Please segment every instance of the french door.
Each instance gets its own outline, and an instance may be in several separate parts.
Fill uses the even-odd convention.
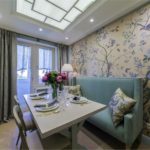
[[[57,70],[57,48],[55,47],[45,45],[21,42],[19,41],[17,44],[17,94],[22,103],[23,103],[23,96],[24,94],[28,94],[34,92],[37,87],[40,87],[45,85],[42,82],[42,77],[47,71],[56,70]]]
[[[55,59],[55,55],[53,54],[55,54],[53,50],[47,47],[39,46],[35,46],[33,50],[32,49],[31,60],[31,91],[34,92],[37,87],[39,87],[44,86],[42,82],[42,77],[46,72],[57,69],[55,67],[55,63],[53,63]]]

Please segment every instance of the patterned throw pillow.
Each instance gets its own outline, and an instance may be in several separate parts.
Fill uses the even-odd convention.
[[[125,114],[129,112],[132,109],[136,102],[135,100],[131,98],[124,94],[122,90],[119,87],[115,92],[111,99],[109,103],[109,107],[112,113],[112,119],[114,126],[116,126],[120,124],[120,123],[123,119]]]
[[[71,94],[78,96],[82,95],[81,94],[80,87],[80,85],[75,85],[77,86],[65,86],[68,88],[68,92]]]

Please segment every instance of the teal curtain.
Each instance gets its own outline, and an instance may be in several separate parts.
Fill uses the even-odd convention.
[[[13,96],[16,92],[16,76],[15,78],[16,72],[15,68],[16,64],[16,48],[15,50],[16,45],[15,40],[16,42],[15,34],[9,31],[2,29],[0,29],[0,122],[2,122],[8,120],[12,115],[12,108],[14,103],[13,100]]]

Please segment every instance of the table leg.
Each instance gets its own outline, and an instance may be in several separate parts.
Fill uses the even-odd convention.
[[[72,149],[77,149],[77,134],[78,132],[77,125],[73,125],[71,128],[71,141]]]
[[[71,150],[85,150],[85,148],[78,144],[77,139],[77,135],[82,126],[84,122],[83,120],[82,122],[72,125],[69,129],[61,131],[61,134],[69,138],[70,138],[71,144],[71,146],[69,146],[73,149]]]
[[[71,144],[72,150],[82,149],[84,148],[80,146],[77,142],[77,135],[82,126],[84,122],[84,121],[81,122],[72,126],[71,129]]]

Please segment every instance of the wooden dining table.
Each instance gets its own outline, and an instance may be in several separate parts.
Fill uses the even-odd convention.
[[[72,149],[77,149],[79,145],[77,142],[77,135],[83,124],[86,119],[105,108],[106,106],[100,103],[99,103],[89,100],[88,99],[86,103],[79,104],[73,103],[68,101],[66,106],[65,106],[63,110],[62,110],[59,108],[55,110],[46,112],[37,112],[34,106],[38,104],[49,102],[51,100],[49,100],[45,98],[38,100],[32,100],[32,99],[29,93],[28,95],[24,95],[24,98],[33,116],[34,121],[36,125],[41,138],[45,138],[55,133],[57,133],[59,132],[69,137],[71,141],[71,145]]]

